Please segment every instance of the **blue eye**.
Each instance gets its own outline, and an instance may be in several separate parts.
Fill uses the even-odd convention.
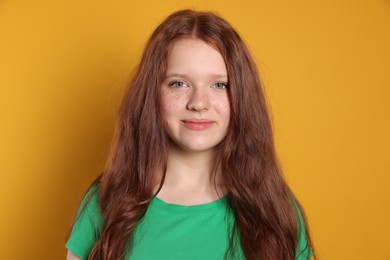
[[[181,88],[186,86],[186,83],[181,81],[174,81],[170,83],[169,82],[169,86],[176,88]]]
[[[227,89],[228,88],[228,84],[227,83],[219,82],[215,84],[215,87],[218,89]]]

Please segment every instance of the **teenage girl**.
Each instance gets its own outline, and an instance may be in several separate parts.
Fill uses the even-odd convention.
[[[157,27],[147,44],[137,71],[122,101],[114,139],[107,165],[102,175],[93,183],[82,202],[66,245],[68,252],[67,259],[261,259],[275,259],[286,260],[315,258],[302,208],[285,181],[276,156],[272,128],[266,103],[256,66],[244,42],[227,21],[212,13],[185,10],[173,13]]]

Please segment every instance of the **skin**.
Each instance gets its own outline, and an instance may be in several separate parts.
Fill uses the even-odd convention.
[[[81,260],[81,258],[80,258],[72,253],[72,252],[68,250],[67,252],[67,256],[66,259],[69,260]]]
[[[162,85],[162,105],[161,109],[166,131],[176,145],[184,152],[207,152],[210,150],[214,150],[216,145],[222,141],[226,135],[229,122],[230,112],[230,108],[227,90],[227,73],[225,64],[221,55],[218,51],[201,40],[191,39],[187,39],[176,42],[169,55],[166,77]],[[213,121],[210,128],[201,130],[201,125],[198,130],[188,129],[185,125],[185,121],[191,123],[191,119],[201,119]]]
[[[166,202],[183,205],[192,205],[208,203],[217,200],[223,193],[218,165],[215,165],[216,147],[225,137],[228,130],[230,115],[230,107],[228,95],[228,81],[226,67],[222,56],[215,48],[200,40],[191,38],[177,41],[174,45],[169,56],[166,77],[162,85],[162,104],[161,109],[165,130],[171,140],[169,145],[168,156],[168,164],[165,183],[157,196]],[[216,173],[216,182],[214,182],[213,173]]]

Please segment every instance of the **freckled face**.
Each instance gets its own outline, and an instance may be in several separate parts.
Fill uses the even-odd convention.
[[[175,145],[188,151],[197,152],[212,150],[225,138],[229,124],[230,112],[230,106],[228,96],[228,80],[226,68],[223,58],[218,51],[203,41],[195,39],[183,39],[177,41],[174,45],[168,58],[168,65],[166,75],[162,85],[162,105],[161,110],[166,132]]]

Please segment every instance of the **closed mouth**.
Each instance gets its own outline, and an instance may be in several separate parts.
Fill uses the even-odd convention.
[[[183,123],[186,128],[192,130],[205,130],[210,128],[214,122],[215,121],[213,121],[206,119],[189,119],[187,120],[182,120]]]

